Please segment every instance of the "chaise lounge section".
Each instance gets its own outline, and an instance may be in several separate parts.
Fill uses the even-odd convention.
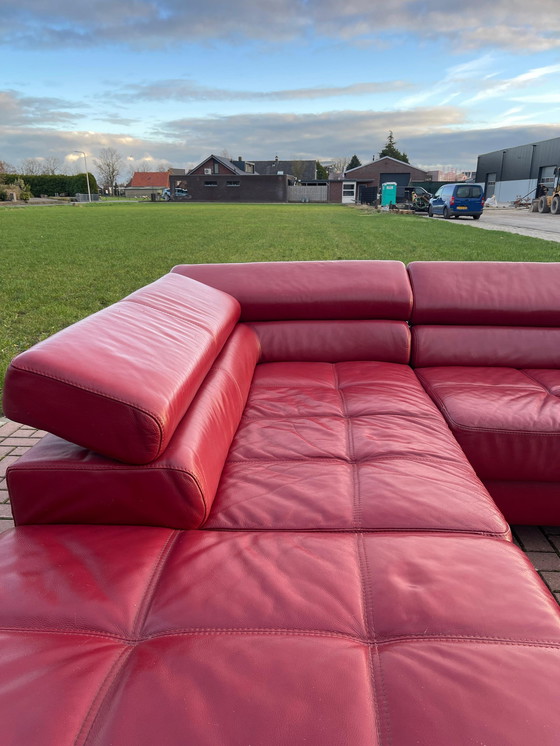
[[[144,289],[46,340],[14,360],[5,381],[5,414],[52,433],[9,469],[8,482],[17,528],[0,536],[1,689],[6,744],[72,744],[343,744],[400,746],[487,743],[499,746],[559,743],[560,608],[510,538],[509,527],[419,380],[426,381],[424,366],[410,367],[412,292],[406,268],[396,261],[182,266]]]

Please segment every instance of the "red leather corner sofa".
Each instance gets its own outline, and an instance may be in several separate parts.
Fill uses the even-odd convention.
[[[558,439],[560,431],[560,265],[414,262],[345,261],[182,266],[110,307],[49,338],[13,360],[6,379],[4,407],[8,417],[52,432],[8,470],[8,484],[17,528],[0,536],[0,689],[2,745],[8,746],[343,745],[360,746],[557,746],[560,742],[560,609],[521,552],[511,542],[507,519],[560,524]]]

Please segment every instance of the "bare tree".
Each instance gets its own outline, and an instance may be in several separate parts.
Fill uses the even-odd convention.
[[[97,169],[101,186],[106,189],[112,190],[116,183],[122,167],[123,159],[122,155],[114,148],[110,147],[100,150],[98,158],[93,161]]]
[[[60,159],[55,156],[51,156],[43,159],[41,173],[47,175],[55,175],[61,173],[62,164]]]
[[[22,162],[21,169],[21,173],[25,175],[38,175],[42,173],[43,164],[40,159],[36,158],[27,158]]]
[[[346,170],[349,158],[345,157],[340,157],[340,158],[333,160],[331,171],[338,173],[342,173]]]
[[[6,161],[0,159],[0,174],[12,174],[17,172],[16,167]]]

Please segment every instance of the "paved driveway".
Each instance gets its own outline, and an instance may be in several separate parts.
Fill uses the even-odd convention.
[[[533,213],[525,208],[486,208],[481,218],[477,222],[469,218],[446,221],[455,224],[470,225],[477,228],[492,230],[499,230],[553,241],[560,242],[560,215]]]

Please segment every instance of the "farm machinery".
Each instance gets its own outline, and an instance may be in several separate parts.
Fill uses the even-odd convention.
[[[548,184],[538,184],[535,197],[531,203],[531,212],[547,213],[549,212],[555,215],[560,215],[560,168],[554,168],[554,184],[552,187]]]

